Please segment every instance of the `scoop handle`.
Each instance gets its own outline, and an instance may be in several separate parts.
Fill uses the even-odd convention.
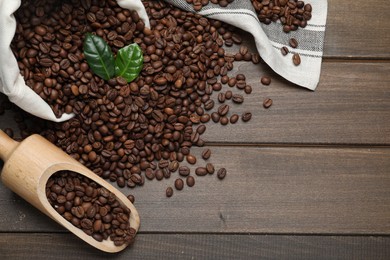
[[[4,162],[7,160],[14,150],[19,144],[19,142],[15,141],[7,135],[4,131],[0,130],[0,157]]]

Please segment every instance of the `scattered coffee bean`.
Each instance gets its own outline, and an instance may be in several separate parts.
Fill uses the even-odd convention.
[[[186,182],[187,186],[192,187],[195,185],[195,180],[193,176],[189,176],[186,178]]]
[[[222,93],[222,92],[218,94],[218,100],[220,103],[224,103],[226,99],[225,94],[226,93]]]
[[[286,56],[289,52],[288,48],[285,46],[281,48],[281,52],[283,56]]]
[[[252,115],[250,112],[246,112],[242,114],[241,117],[241,118],[243,122],[247,122],[251,119]]]
[[[207,175],[208,172],[207,171],[206,167],[197,167],[195,170],[195,174],[198,176],[203,176]]]
[[[273,101],[271,100],[273,99],[267,98],[263,101],[263,107],[267,109],[272,106]]]
[[[166,190],[166,197],[172,197],[173,193],[173,191],[172,187],[168,187]]]
[[[232,101],[237,104],[240,104],[244,102],[244,97],[242,95],[238,94],[234,94],[232,97]]]
[[[229,118],[225,116],[224,116],[220,118],[220,121],[221,125],[227,125],[229,122]]]
[[[190,173],[190,168],[186,166],[180,166],[179,169],[179,173],[181,176],[185,176],[184,177],[189,175]]]
[[[211,154],[211,150],[209,149],[205,149],[202,153],[202,157],[204,160],[208,160],[210,158]]]
[[[217,112],[213,112],[211,115],[211,119],[214,120],[212,121],[216,123],[219,122],[220,118],[220,116]]]
[[[239,119],[239,115],[237,114],[233,114],[230,118],[230,122],[231,124],[235,124]]]
[[[225,96],[226,100],[230,100],[231,99],[233,95],[232,91],[229,90],[225,92]]]
[[[294,65],[296,66],[300,65],[301,61],[300,56],[298,53],[295,53],[292,58]]]
[[[223,179],[226,177],[227,171],[225,168],[221,168],[217,171],[217,175],[218,179],[222,180]]]
[[[225,116],[229,111],[229,107],[230,109],[229,105],[225,104],[222,104],[218,109],[218,114],[221,116]]]
[[[186,159],[189,164],[195,164],[197,160],[195,156],[190,154],[186,156]]]
[[[298,42],[295,38],[291,38],[289,41],[289,45],[293,48],[297,48],[298,46]]]
[[[271,78],[267,76],[263,76],[261,79],[261,83],[264,85],[270,85],[271,81]]]
[[[179,179],[176,179],[174,184],[176,189],[178,190],[182,190],[184,186],[184,183],[182,179],[178,178]]]
[[[130,195],[127,196],[127,198],[128,198],[130,202],[134,204],[135,200],[135,197],[134,196],[130,194]]]
[[[215,169],[213,164],[211,163],[207,163],[206,165],[206,169],[207,173],[212,174],[215,172]]]

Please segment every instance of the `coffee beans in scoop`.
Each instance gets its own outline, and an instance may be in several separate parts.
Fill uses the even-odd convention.
[[[130,213],[130,209],[121,204],[114,194],[90,179],[77,173],[68,171],[59,171],[51,176],[46,185],[46,195],[49,202],[52,206],[59,214],[76,227],[82,230],[88,235],[92,236],[96,240],[100,242],[109,239],[117,246],[128,245],[133,243],[136,232],[136,230],[130,227],[129,223]]]

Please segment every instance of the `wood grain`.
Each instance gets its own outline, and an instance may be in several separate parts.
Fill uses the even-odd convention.
[[[324,54],[328,58],[347,58],[386,59],[390,58],[390,53],[389,49],[390,43],[390,19],[387,17],[390,12],[390,7],[387,1],[380,1],[348,0],[344,1],[332,0],[328,0],[328,13]]]
[[[134,245],[119,254],[111,255],[100,252],[88,246],[70,234],[28,234],[2,233],[0,237],[0,250],[3,260],[30,259],[40,259],[44,256],[51,256],[57,259],[188,259],[288,259],[366,259],[386,260],[390,258],[390,237],[346,236],[320,236],[254,235],[250,234],[234,235],[194,234],[139,234]]]
[[[228,173],[226,179],[220,182],[215,175],[196,178],[196,185],[192,188],[185,187],[183,191],[176,191],[173,197],[169,199],[165,197],[165,187],[172,186],[177,173],[168,180],[146,182],[142,188],[131,190],[127,188],[122,190],[126,194],[133,193],[136,197],[135,205],[141,217],[140,232],[191,232],[242,233],[337,234],[390,234],[390,149],[276,148],[234,147],[213,147],[211,160],[217,169],[226,166]],[[63,230],[49,222],[47,218],[1,186],[0,191],[0,209],[0,228],[0,232],[30,231],[45,232]],[[194,149],[194,155],[199,154],[203,149]],[[198,165],[204,165],[203,161],[199,160]]]

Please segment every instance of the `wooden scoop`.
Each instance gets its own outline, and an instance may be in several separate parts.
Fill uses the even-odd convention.
[[[91,245],[103,251],[113,253],[123,250],[127,245],[115,246],[113,242],[109,239],[99,242],[90,236],[86,234],[80,229],[74,226],[60,215],[50,204],[46,196],[45,190],[48,179],[56,172],[66,170],[76,172],[89,178],[116,195],[117,199],[131,210],[130,219],[130,226],[138,231],[140,223],[138,212],[131,202],[118,190],[78,162],[54,145],[39,135],[33,135],[19,143],[13,140],[0,129],[0,157],[4,162],[3,169],[1,175],[2,183],[48,216]]]

